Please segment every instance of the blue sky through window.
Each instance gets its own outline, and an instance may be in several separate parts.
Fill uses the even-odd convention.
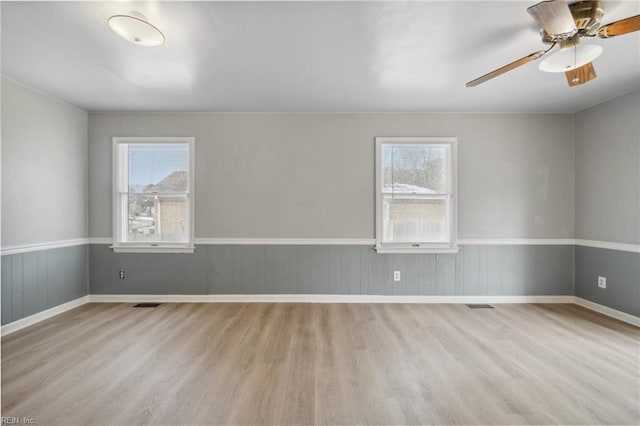
[[[143,191],[145,187],[159,183],[168,176],[177,171],[188,171],[189,167],[189,149],[187,144],[130,144],[128,148],[129,182],[129,188],[134,191],[139,192]]]

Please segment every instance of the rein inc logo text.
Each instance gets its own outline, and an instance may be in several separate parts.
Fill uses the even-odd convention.
[[[0,424],[3,425],[34,425],[37,423],[36,422],[34,418],[26,417],[8,417],[2,416],[4,417],[0,417]]]

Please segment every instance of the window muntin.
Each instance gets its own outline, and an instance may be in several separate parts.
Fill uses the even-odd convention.
[[[455,170],[456,138],[376,138],[376,244],[377,251],[451,251],[456,249],[456,227]]]
[[[193,240],[193,138],[114,138],[115,177],[114,212],[114,249],[136,247],[153,249],[162,248],[169,249],[191,248]]]

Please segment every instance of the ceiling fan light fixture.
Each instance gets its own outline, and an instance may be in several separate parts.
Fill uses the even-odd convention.
[[[137,12],[133,12],[129,15],[114,15],[109,18],[108,23],[110,27],[117,35],[130,42],[137,45],[147,47],[153,47],[163,45],[165,40],[163,33],[156,27],[148,22],[145,16]]]
[[[592,44],[580,44],[576,46],[564,48],[550,55],[539,64],[540,71],[556,73],[570,71],[585,65],[600,56],[603,50],[601,46]]]

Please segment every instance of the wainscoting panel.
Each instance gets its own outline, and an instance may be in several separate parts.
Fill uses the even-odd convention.
[[[90,294],[357,294],[380,295],[573,295],[573,245],[540,245],[462,246],[458,254],[378,254],[370,246],[318,245],[199,245],[193,254],[116,254],[106,245],[92,244],[90,248]],[[393,282],[393,274],[396,270],[401,272],[401,281]],[[118,279],[119,270],[125,271],[125,279]]]
[[[2,314],[1,323],[6,324],[37,313],[88,294],[88,248],[87,245],[49,249],[40,251],[1,256],[2,279]]]
[[[603,248],[567,245],[463,245],[457,254],[378,254],[369,245],[198,245],[194,254],[116,254],[105,244],[90,244],[3,255],[1,277],[2,324],[7,324],[90,294],[206,295],[281,294],[475,296],[539,296],[572,295],[631,315],[640,316],[640,253]],[[608,288],[604,290],[597,287],[597,275],[606,276]],[[401,271],[401,282],[393,282],[394,270]],[[125,271],[125,279],[119,279],[120,270]]]
[[[636,316],[640,316],[640,253],[589,247],[575,246],[575,296]],[[607,278],[607,289],[597,288],[597,276],[603,276]]]
[[[115,253],[106,245],[89,245],[90,252],[90,294],[207,294],[209,277],[213,269],[212,262],[207,249],[198,248],[193,254],[157,254],[135,253]],[[119,278],[119,271],[124,271],[124,279]]]

